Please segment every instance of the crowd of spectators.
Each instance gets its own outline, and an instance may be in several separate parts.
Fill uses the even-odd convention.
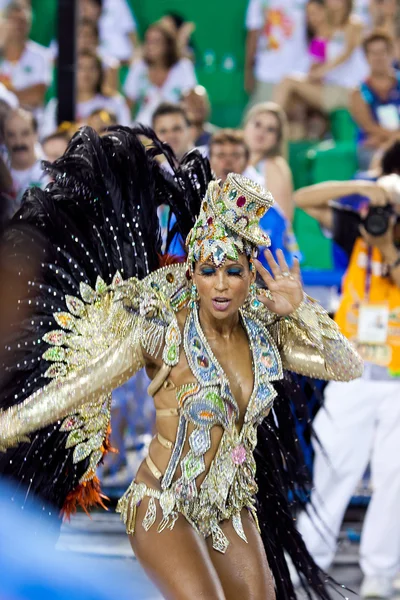
[[[111,124],[129,125],[136,122],[155,127],[160,138],[170,144],[179,157],[195,146],[208,156],[213,135],[219,135],[217,124],[211,122],[212,106],[206,89],[197,82],[195,65],[196,57],[190,40],[195,26],[174,14],[167,14],[147,28],[141,41],[138,36],[136,23],[128,0],[78,0],[76,88],[75,124],[58,124],[54,79],[58,45],[55,38],[48,49],[29,39],[32,12],[29,0],[3,0],[0,4],[0,80],[2,159],[11,174],[13,186],[9,188],[10,178],[4,179],[3,192],[15,197],[12,206],[17,209],[25,185],[39,183],[40,159],[54,159],[79,125],[88,123],[101,133]],[[246,172],[270,189],[285,217],[292,223],[294,214],[293,181],[288,158],[288,141],[310,139],[319,141],[329,138],[329,115],[333,109],[349,110],[357,127],[357,153],[359,169],[366,171],[387,145],[397,138],[399,126],[400,87],[397,71],[400,48],[397,34],[400,22],[396,0],[360,0],[353,6],[353,0],[309,0],[303,3],[292,0],[272,0],[266,4],[261,0],[249,0],[246,14],[245,67],[243,84],[249,95],[249,104],[243,111],[242,126],[247,159]],[[7,113],[19,109],[29,111],[34,118],[35,140],[35,165],[17,165],[4,136]],[[165,107],[165,103],[175,104],[175,111]]]
[[[128,0],[78,0],[75,123],[58,123],[54,76],[58,45],[55,39],[47,49],[30,40],[32,12],[29,0],[0,0],[0,190],[4,206],[3,218],[10,218],[19,208],[25,189],[32,185],[44,186],[49,182],[41,167],[43,158],[52,161],[63,154],[73,133],[85,123],[102,135],[110,125],[142,123],[153,128],[160,139],[170,145],[178,160],[195,147],[208,159],[217,178],[224,181],[230,171],[238,172],[270,189],[276,204],[263,218],[260,224],[272,239],[272,250],[282,248],[289,265],[295,255],[301,257],[294,231],[300,209],[314,219],[323,234],[333,238],[333,251],[343,274],[351,265],[354,241],[349,229],[337,230],[338,219],[343,222],[343,207],[364,211],[393,201],[400,178],[384,184],[381,175],[398,178],[400,171],[400,10],[397,0],[248,0],[244,29],[245,58],[243,84],[249,99],[239,127],[221,128],[213,122],[212,97],[196,78],[196,52],[190,40],[196,25],[170,13],[148,27],[141,39]],[[350,144],[356,160],[350,182],[331,181],[295,191],[295,164],[289,148],[298,141],[314,142],[335,141],[331,127],[333,110],[346,112],[355,134]],[[364,546],[365,597],[389,597],[400,556],[396,549],[400,541],[400,527],[396,525],[396,540],[384,557],[384,549],[400,484],[398,475],[386,471],[393,484],[390,507],[382,505],[382,477],[375,482],[378,490],[373,510],[376,523],[380,512],[388,513],[379,537],[382,547],[367,540]],[[302,519],[304,533],[315,547],[315,558],[326,568],[332,560],[336,538],[348,498],[366,466],[369,451],[379,453],[384,463],[397,452],[398,442],[376,445],[371,437],[358,457],[350,477],[339,504],[335,500],[334,523],[328,513],[324,515],[333,536],[330,552],[320,548],[320,539],[312,537]],[[130,396],[140,393],[142,400],[141,427],[145,435],[151,403],[144,401],[146,378],[138,378],[114,396],[115,442],[123,451],[123,434],[132,422]],[[359,383],[355,393],[362,404],[364,395],[373,406],[374,399],[368,391],[385,381],[388,397],[385,418],[389,424],[400,422],[397,381],[390,363],[380,366]],[[393,225],[383,239],[364,235],[364,242],[375,252],[381,252],[390,276],[390,301],[397,302],[399,282],[398,268],[399,228]],[[336,457],[341,450],[342,466],[348,461],[349,439],[332,434],[332,424],[323,424],[321,436]],[[122,472],[128,481],[126,452],[122,451],[107,467],[108,477]],[[159,217],[164,236],[169,216],[168,207],[160,206]],[[382,268],[373,282],[379,291],[388,282]],[[351,398],[331,385],[328,398],[340,396],[351,405]],[[390,331],[400,335],[400,321],[393,318]],[[371,407],[367,430],[379,418]],[[380,436],[388,442],[392,433],[389,426]],[[358,422],[348,408],[349,422]],[[399,314],[399,305],[392,305],[393,314]],[[362,409],[353,404],[353,413]],[[336,209],[329,203],[336,198]],[[330,486],[340,484],[327,479]]]

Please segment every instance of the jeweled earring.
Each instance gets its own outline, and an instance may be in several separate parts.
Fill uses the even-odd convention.
[[[261,305],[262,303],[258,300],[257,296],[258,290],[257,285],[253,282],[250,286],[249,292],[250,298],[250,304],[253,309],[258,309]]]
[[[195,308],[196,305],[199,299],[199,297],[197,287],[195,283],[193,283],[191,287],[190,300],[189,306],[191,309]]]

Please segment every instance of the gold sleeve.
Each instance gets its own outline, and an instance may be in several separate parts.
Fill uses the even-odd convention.
[[[42,428],[63,418],[72,413],[84,404],[89,404],[120,386],[144,366],[144,361],[140,343],[129,336],[122,341],[116,338],[109,348],[85,366],[75,370],[65,377],[54,380],[49,384],[38,390],[23,402],[14,406],[0,414],[0,448],[5,449],[25,439],[28,434]]]
[[[361,377],[363,370],[363,361],[349,341],[342,334],[336,323],[331,319],[326,311],[315,301],[306,295],[304,300],[298,309],[291,315],[277,320],[270,328],[281,355],[283,367],[296,373],[325,380],[349,381]]]
[[[66,422],[60,424],[60,430],[72,432],[67,442],[68,446],[77,445],[77,458],[91,449],[90,445],[100,444],[106,434],[110,416],[110,406],[102,407],[110,392],[124,383],[146,364],[144,355],[160,356],[167,365],[172,366],[178,362],[181,339],[178,324],[174,313],[164,295],[134,278],[120,283],[116,274],[112,286],[106,286],[102,280],[97,282],[95,291],[82,283],[80,287],[81,298],[66,296],[67,312],[54,313],[54,318],[61,329],[48,332],[42,339],[49,346],[41,358],[50,364],[43,377],[53,379],[49,384],[35,391],[31,396],[0,414],[0,449],[5,449],[25,439],[28,434],[67,417]],[[86,442],[84,449],[81,443]]]

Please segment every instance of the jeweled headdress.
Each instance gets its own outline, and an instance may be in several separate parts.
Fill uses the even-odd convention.
[[[226,259],[237,260],[239,253],[245,253],[251,257],[256,246],[270,246],[269,236],[265,234],[259,226],[259,222],[273,203],[273,196],[261,186],[241,175],[230,173],[222,187],[215,181],[210,182],[196,222],[189,234],[186,241],[189,269],[196,262],[210,261],[218,267],[222,265]]]

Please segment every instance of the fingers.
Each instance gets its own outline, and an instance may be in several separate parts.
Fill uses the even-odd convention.
[[[283,251],[278,249],[276,254],[278,261],[277,263],[273,255],[270,250],[265,250],[264,255],[269,267],[273,275],[273,278],[266,268],[256,259],[255,260],[256,267],[258,272],[269,287],[276,279],[281,279],[284,277],[290,277],[290,279],[300,279],[300,267],[298,259],[294,259],[292,268],[290,269],[286,261]]]
[[[281,269],[279,265],[275,260],[271,251],[267,249],[266,251],[265,249],[264,255],[270,268],[272,273],[275,278],[281,275]]]
[[[294,258],[293,263],[293,265],[290,271],[291,274],[294,278],[299,280],[301,278],[300,263],[298,259],[296,258]]]
[[[268,287],[272,284],[274,283],[274,279],[268,271],[261,263],[258,259],[254,259],[254,263],[258,272],[265,283]]]
[[[290,271],[289,267],[287,264],[283,251],[280,249],[278,249],[276,254],[277,254],[278,261],[282,274],[285,273],[289,273]]]
[[[360,224],[359,226],[359,230],[362,236],[364,237],[368,237],[368,235],[367,231],[366,231],[364,226]]]

